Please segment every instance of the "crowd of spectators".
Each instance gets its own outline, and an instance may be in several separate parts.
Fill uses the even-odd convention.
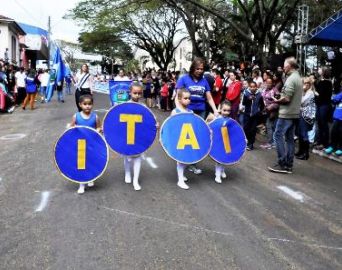
[[[255,146],[255,138],[257,131],[267,136],[267,141],[258,146],[263,149],[269,149],[276,148],[274,134],[279,115],[279,105],[276,101],[280,96],[287,78],[283,68],[279,66],[276,70],[262,70],[255,64],[247,68],[231,64],[225,67],[205,65],[203,77],[207,80],[210,89],[212,99],[217,109],[222,101],[227,100],[231,103],[231,117],[240,123],[244,129],[248,143],[247,150],[253,150]],[[307,77],[303,77],[303,86],[300,117],[296,124],[295,135],[298,139],[298,150],[295,157],[305,160],[309,158],[309,147],[324,151],[328,154],[342,156],[342,106],[341,89],[334,90],[329,68],[323,67],[318,70],[317,74],[311,74]],[[24,110],[29,103],[31,109],[35,108],[35,101],[46,102],[46,91],[49,81],[53,79],[48,70],[27,70],[10,65],[0,61],[0,111],[12,113],[18,105]],[[138,71],[125,73],[124,70],[120,70],[117,75],[111,78],[115,80],[129,80],[142,82],[144,89],[144,97],[146,104],[149,108],[156,107],[164,111],[171,111],[175,106],[176,88],[177,82],[187,71],[164,71],[152,69],[147,69],[142,72]],[[74,79],[68,76],[65,80],[65,92],[71,95],[71,84]],[[64,102],[63,91],[63,84],[57,88],[59,102]],[[101,75],[94,75],[94,81],[105,81],[108,77]],[[207,102],[205,111],[207,115],[214,110]]]

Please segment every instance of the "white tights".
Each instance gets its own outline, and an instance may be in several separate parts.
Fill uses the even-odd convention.
[[[180,188],[185,189],[189,189],[189,186],[185,183],[186,179],[184,176],[184,172],[186,165],[186,164],[181,163],[177,162],[177,166],[178,182],[177,184]]]
[[[135,157],[129,157],[125,156],[124,158],[125,178],[125,182],[127,183],[131,183],[132,181],[131,172],[131,168],[133,168],[133,186],[135,190],[139,190],[142,188],[141,187],[138,182],[140,173],[141,165],[141,156]]]

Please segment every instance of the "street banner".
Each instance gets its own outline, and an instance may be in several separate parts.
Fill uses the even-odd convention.
[[[169,157],[181,163],[190,164],[199,162],[207,156],[211,148],[212,139],[211,132],[208,126],[202,118],[192,113],[179,113],[166,119],[161,128],[160,133],[160,141],[163,148]]]
[[[110,80],[109,83],[109,89],[110,99],[112,106],[126,102],[129,100],[130,85],[132,84],[132,81],[120,81]]]
[[[109,83],[107,82],[95,81],[94,84],[94,90],[92,91],[105,94],[109,94]]]
[[[66,130],[56,142],[54,151],[55,157],[55,164],[62,175],[68,180],[79,183],[88,183],[93,181],[100,177],[104,172],[108,163],[109,152],[107,144],[102,135],[101,135],[95,130],[88,127],[78,126]]]
[[[103,122],[103,126],[104,136],[108,144],[112,150],[122,155],[131,156],[138,155],[146,151],[153,143],[155,139],[157,131],[155,115],[147,107],[141,104],[132,102],[126,102],[115,106],[110,109],[105,116]]]
[[[221,164],[227,165],[237,163],[242,157],[245,152],[246,146],[246,139],[245,134],[241,126],[234,120],[230,118],[218,118],[208,124],[212,131],[213,137],[213,142],[211,150],[209,154],[212,159]]]

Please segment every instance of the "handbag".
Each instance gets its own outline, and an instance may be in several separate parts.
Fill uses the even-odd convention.
[[[315,99],[311,99],[306,106],[302,107],[301,114],[301,115],[306,122],[310,125],[313,125],[315,120],[316,110],[316,106],[314,100]]]

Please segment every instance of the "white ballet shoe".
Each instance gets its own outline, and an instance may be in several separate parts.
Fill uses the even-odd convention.
[[[85,185],[84,184],[80,184],[79,189],[77,191],[78,194],[83,194],[85,191]]]
[[[215,182],[221,184],[222,182],[221,178],[219,177],[215,177]]]
[[[183,179],[185,182],[189,180],[184,176]]]
[[[224,170],[223,172],[222,170],[221,177],[225,179],[227,176]]]
[[[137,191],[141,190],[141,186],[137,183],[134,183],[133,186],[136,191]]]
[[[94,182],[89,182],[88,185],[88,187],[94,187]]]
[[[189,187],[186,183],[183,182],[185,181],[178,181],[177,184],[179,187],[186,190],[190,188]]]
[[[125,183],[130,184],[132,181],[131,176],[127,175],[125,175]]]

